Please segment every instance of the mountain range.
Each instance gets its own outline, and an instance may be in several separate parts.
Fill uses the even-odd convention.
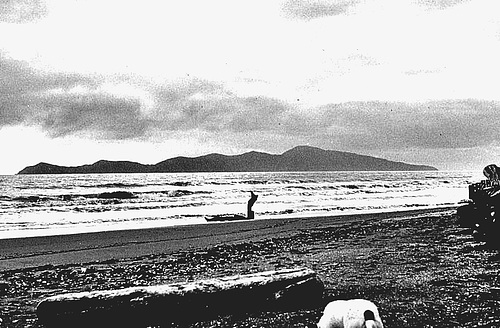
[[[307,146],[298,146],[278,155],[253,151],[238,155],[229,156],[215,153],[197,157],[177,157],[169,159],[150,165],[127,161],[110,161],[102,160],[90,165],[86,165],[71,167],[54,165],[42,162],[33,166],[28,166],[17,174],[85,174],[108,173],[149,173],[214,172],[270,172],[293,171],[434,171],[438,168],[425,165],[417,165],[397,162],[375,157],[346,152],[328,150]]]

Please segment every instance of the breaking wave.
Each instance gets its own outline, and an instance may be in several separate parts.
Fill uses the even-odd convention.
[[[468,197],[467,185],[478,179],[472,172],[278,172],[274,173],[212,173],[182,174],[100,174],[63,176],[55,175],[25,176],[7,176],[0,181],[0,238],[4,238],[1,231],[17,230],[22,235],[24,229],[49,231],[54,227],[68,226],[77,227],[92,226],[96,229],[113,229],[109,227],[126,223],[155,222],[160,225],[177,224],[196,224],[205,222],[204,216],[225,213],[246,213],[246,204],[251,190],[260,196],[253,209],[257,218],[268,218],[292,216],[318,216],[375,211],[387,211],[426,207],[451,206]]]

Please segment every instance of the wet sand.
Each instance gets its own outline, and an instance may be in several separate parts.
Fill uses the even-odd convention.
[[[418,215],[428,210],[415,210],[402,212],[304,218],[295,218],[264,220],[249,220],[229,222],[218,222],[201,225],[184,226],[131,230],[113,231],[79,234],[9,239],[0,239],[0,271],[42,266],[47,264],[60,265],[117,259],[122,259],[140,256],[170,253],[207,248],[215,245],[259,240],[279,236],[290,236],[302,229],[335,227],[348,223],[362,220],[381,219],[388,216],[397,216]]]
[[[474,241],[467,230],[459,227],[453,209],[441,209],[331,217],[260,220],[178,227],[4,240],[0,240],[0,281],[6,282],[7,291],[0,290],[1,327],[40,327],[36,319],[35,308],[39,301],[48,296],[68,292],[110,289],[141,285],[151,285],[286,268],[307,267],[315,270],[325,285],[325,301],[342,298],[368,298],[378,304],[386,327],[491,327],[500,325],[500,300],[498,274],[500,267],[498,253]],[[194,324],[188,327],[308,327],[317,322],[322,308],[285,313],[262,313],[224,317]]]

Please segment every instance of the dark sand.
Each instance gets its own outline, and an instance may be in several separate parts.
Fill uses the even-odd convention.
[[[298,219],[261,220],[192,226],[20,239],[0,240],[0,281],[7,282],[7,291],[0,290],[0,327],[40,327],[36,320],[35,307],[45,297],[61,293],[120,288],[141,285],[151,285],[286,268],[307,267],[315,270],[325,285],[325,302],[339,298],[367,298],[379,305],[380,312],[386,327],[500,327],[500,297],[498,275],[500,263],[497,251],[486,248],[483,244],[475,242],[468,231],[459,227],[453,209],[442,209],[347,216]],[[323,308],[293,312],[265,313],[221,317],[215,320],[193,324],[188,327],[307,327],[316,323]]]

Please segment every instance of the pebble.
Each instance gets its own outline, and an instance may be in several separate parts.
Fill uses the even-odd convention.
[[[0,295],[5,295],[7,292],[9,288],[9,283],[5,281],[0,281]]]

